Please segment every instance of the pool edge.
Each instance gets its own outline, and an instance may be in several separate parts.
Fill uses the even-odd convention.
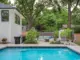
[[[18,45],[20,44],[16,45],[18,44],[6,44],[8,45],[3,45],[1,46],[0,44],[0,49],[8,48],[8,47],[13,48],[17,47],[15,48],[20,47],[41,47],[39,48],[44,47],[42,48],[50,47],[48,48],[53,47],[65,47],[70,49],[74,51],[75,52],[79,53],[80,55],[80,46],[76,46],[66,45],[57,45],[59,44],[55,45],[44,45],[46,46],[42,45],[36,45],[38,44],[34,45],[36,44],[31,44],[27,45],[26,43],[26,45],[22,44]]]

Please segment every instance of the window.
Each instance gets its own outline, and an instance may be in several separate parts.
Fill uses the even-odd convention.
[[[2,21],[9,21],[9,10],[3,10],[2,9],[1,14]]]
[[[16,13],[15,15],[15,22],[16,24],[20,24],[20,18]]]

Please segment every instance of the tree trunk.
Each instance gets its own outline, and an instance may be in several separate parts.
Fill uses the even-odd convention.
[[[33,26],[34,21],[33,16],[31,16],[27,19],[29,19],[28,22],[28,26],[27,30],[30,30]]]
[[[68,4],[68,28],[71,28],[71,14],[72,16],[71,7],[71,1],[69,1]]]
[[[32,27],[32,23],[28,23],[27,30],[30,30]]]

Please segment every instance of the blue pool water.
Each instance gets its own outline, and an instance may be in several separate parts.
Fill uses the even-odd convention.
[[[2,50],[0,50],[0,60],[80,60],[80,54],[77,53],[67,48],[6,48]]]

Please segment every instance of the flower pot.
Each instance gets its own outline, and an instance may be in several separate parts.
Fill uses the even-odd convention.
[[[2,44],[6,44],[7,42],[7,38],[3,38],[2,40]]]

